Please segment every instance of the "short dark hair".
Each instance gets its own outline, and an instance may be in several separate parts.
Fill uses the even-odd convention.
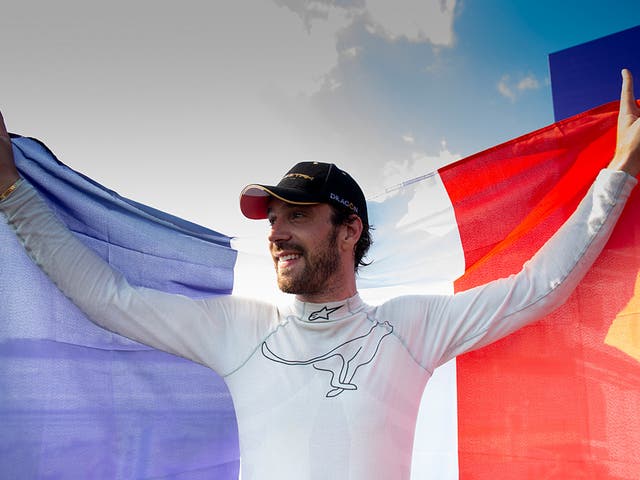
[[[371,261],[367,262],[364,259],[369,249],[373,242],[371,232],[374,228],[367,223],[363,221],[363,230],[359,239],[354,248],[354,269],[357,273],[359,266],[367,266],[371,264]],[[331,220],[333,225],[336,226],[347,224],[357,217],[351,210],[331,204],[332,213]]]

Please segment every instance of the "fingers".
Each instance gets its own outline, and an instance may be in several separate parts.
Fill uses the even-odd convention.
[[[637,116],[640,114],[640,110],[637,105],[634,94],[633,79],[631,72],[627,69],[623,69],[621,73],[622,75],[622,85],[620,101],[620,114],[633,114]]]
[[[16,168],[12,151],[12,144],[1,113],[0,114],[0,192],[6,192],[9,187],[19,178],[19,174]]]
[[[9,137],[9,135],[6,128],[3,117],[1,111],[0,113],[0,137],[7,138]]]

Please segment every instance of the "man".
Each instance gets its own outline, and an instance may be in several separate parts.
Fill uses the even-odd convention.
[[[271,225],[269,241],[280,289],[296,295],[292,304],[285,307],[229,296],[198,300],[130,286],[124,278],[82,245],[54,217],[27,182],[21,180],[13,162],[8,136],[2,124],[0,160],[0,208],[35,262],[96,323],[138,341],[184,357],[212,368],[225,379],[234,400],[239,426],[243,478],[308,478],[409,479],[414,428],[422,391],[435,368],[459,354],[488,344],[543,316],[562,303],[592,264],[607,240],[640,172],[640,111],[634,101],[631,76],[624,70],[616,152],[608,170],[603,170],[571,218],[524,267],[519,274],[451,296],[428,295],[400,297],[375,307],[364,304],[356,292],[355,273],[371,241],[365,198],[354,179],[334,165],[310,162],[295,165],[276,186],[250,185],[241,192],[241,209],[248,218],[267,218]]]

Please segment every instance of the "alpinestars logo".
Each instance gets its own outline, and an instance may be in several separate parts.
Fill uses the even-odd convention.
[[[325,306],[320,310],[313,312],[308,316],[308,320],[313,321],[321,319],[328,320],[331,313],[332,313],[343,307],[345,305],[341,305],[333,308],[329,308]]]
[[[393,327],[388,321],[383,323],[376,322],[367,333],[349,340],[322,354],[309,359],[299,360],[287,358],[274,352],[267,342],[263,342],[261,347],[262,353],[267,359],[289,366],[303,366],[312,365],[314,369],[328,372],[330,376],[329,383],[331,388],[327,392],[325,396],[329,398],[335,397],[347,390],[353,391],[359,389],[353,378],[360,368],[372,362],[376,355],[383,339],[392,333]]]

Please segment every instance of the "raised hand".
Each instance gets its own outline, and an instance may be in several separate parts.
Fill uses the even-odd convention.
[[[634,96],[633,85],[633,79],[629,70],[623,68],[622,73],[622,84],[619,113],[617,127],[616,151],[613,160],[608,167],[624,171],[636,177],[640,172],[640,108],[637,104]]]
[[[8,133],[1,112],[0,114],[0,196],[4,192],[14,183],[18,180],[19,175],[15,165],[10,138]]]

